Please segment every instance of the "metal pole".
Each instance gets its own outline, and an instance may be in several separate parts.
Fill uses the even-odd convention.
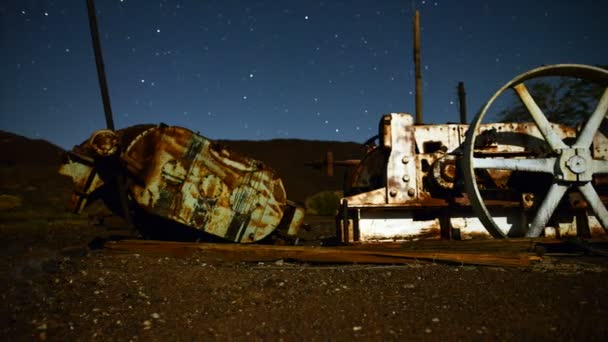
[[[105,75],[105,71],[98,30],[96,16],[96,12],[94,4],[94,0],[87,0],[87,4],[90,29],[93,45],[96,64],[99,83],[105,115],[107,129],[114,130],[115,128],[113,120],[113,117],[106,78]]]
[[[107,129],[111,130],[115,130],[110,100],[103,59],[96,17],[96,12],[94,4],[94,0],[87,0],[87,5],[90,29],[94,51],[99,84],[102,97]],[[116,182],[122,213],[126,221],[129,228],[133,235],[137,234],[129,206],[128,191],[128,179],[124,169],[118,168],[116,172]],[[120,162],[120,152],[116,154],[117,161]]]
[[[459,82],[458,85],[459,108],[460,116],[460,123],[462,124],[466,124],[467,122],[466,98],[465,88],[463,82]]]
[[[416,124],[423,124],[422,113],[422,84],[421,75],[420,52],[420,24],[419,11],[416,9],[414,19],[414,52],[415,74],[415,104]]]

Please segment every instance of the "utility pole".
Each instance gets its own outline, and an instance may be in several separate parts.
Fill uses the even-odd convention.
[[[466,124],[467,122],[466,98],[466,96],[464,84],[462,81],[458,83],[458,92],[459,102],[460,122],[462,124]]]
[[[420,51],[420,20],[419,11],[416,9],[414,19],[414,52],[415,74],[415,104],[416,124],[423,124],[422,111],[422,81],[421,74]]]
[[[111,130],[115,129],[108,88],[105,72],[104,64],[96,17],[96,12],[94,4],[94,0],[87,0],[87,5],[89,21],[90,31],[93,44],[94,54],[96,63],[99,85],[100,88],[105,115],[107,129]]]

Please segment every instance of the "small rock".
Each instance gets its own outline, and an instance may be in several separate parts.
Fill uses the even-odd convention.
[[[55,273],[59,271],[60,262],[54,259],[50,259],[45,261],[41,264],[41,270],[47,273]]]
[[[425,334],[426,332],[427,334],[432,332],[432,329],[428,328],[426,328],[425,330]]]
[[[152,313],[151,316],[151,317],[155,319],[159,319],[160,317],[160,315],[159,314],[155,312],[156,313]]]
[[[21,197],[14,195],[3,194],[1,195],[0,196],[0,210],[8,210],[20,207],[23,203],[23,201]]]
[[[435,323],[440,321],[440,319],[436,317],[432,319],[432,322],[436,322]]]
[[[360,326],[354,326],[353,329],[353,331],[358,332],[356,331],[361,331],[362,329],[362,327]]]
[[[82,257],[86,256],[88,252],[88,248],[80,246],[73,246],[69,247],[66,247],[62,249],[61,249],[60,253],[62,256],[75,257]]]
[[[280,260],[275,261],[275,265],[280,266],[282,266],[284,264],[284,260],[282,259],[278,259]]]

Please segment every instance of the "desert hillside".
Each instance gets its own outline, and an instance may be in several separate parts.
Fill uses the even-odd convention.
[[[289,199],[298,202],[303,202],[306,197],[323,190],[341,190],[343,182],[345,169],[337,169],[333,177],[326,176],[322,170],[317,170],[305,165],[306,162],[323,160],[328,150],[333,152],[335,160],[361,158],[363,151],[361,144],[346,142],[295,140],[278,139],[265,141],[238,141],[228,140],[220,141],[225,147],[262,161],[276,170],[284,182]],[[41,197],[56,197],[70,187],[69,179],[58,174],[57,169],[60,164],[63,151],[60,147],[43,140],[36,140],[0,130],[0,189],[20,189],[29,188]]]
[[[345,168],[337,168],[333,177],[328,177],[323,168],[317,170],[305,165],[306,162],[319,161],[324,159],[328,151],[333,152],[334,160],[359,159],[363,156],[363,145],[349,142],[322,141],[277,139],[265,141],[221,141],[222,144],[233,150],[260,160],[275,169],[282,179],[286,188],[288,199],[301,202],[307,197],[317,192],[325,190],[341,190],[344,179]]]

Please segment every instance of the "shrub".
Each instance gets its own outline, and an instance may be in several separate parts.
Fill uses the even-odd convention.
[[[327,216],[336,214],[339,208],[340,204],[340,200],[342,196],[342,193],[338,191],[323,191],[312,195],[305,199],[305,203],[306,209],[308,214],[316,215],[320,215]]]

